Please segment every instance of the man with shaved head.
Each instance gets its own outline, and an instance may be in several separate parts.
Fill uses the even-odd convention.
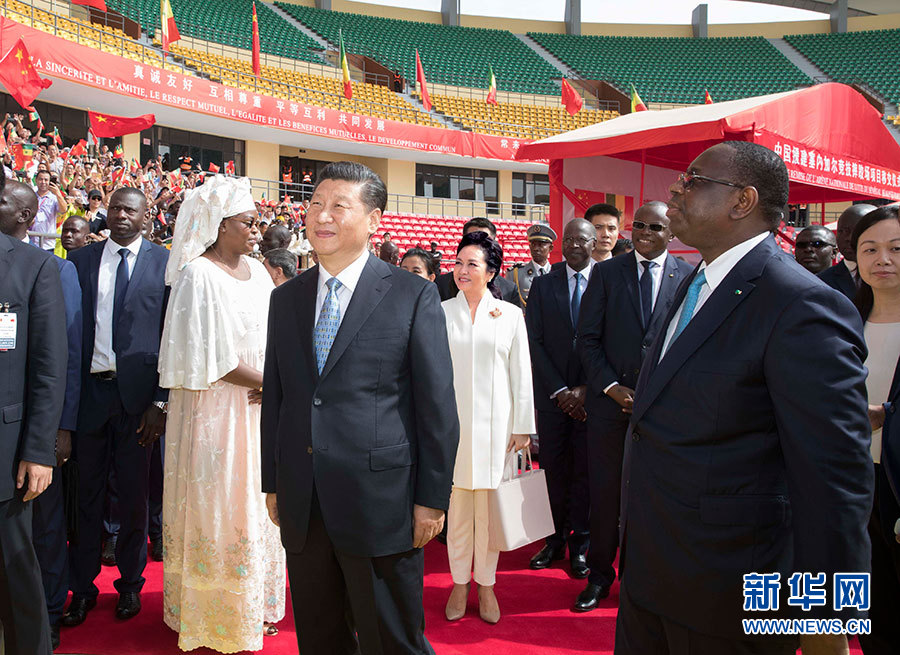
[[[818,274],[831,267],[837,248],[835,236],[830,229],[822,225],[810,225],[802,230],[798,235],[794,244],[795,258],[797,262],[812,274]]]
[[[291,233],[289,229],[283,225],[279,224],[274,224],[268,229],[262,237],[260,243],[260,252],[264,254],[271,250],[278,249],[285,249],[291,244]]]
[[[54,470],[52,480],[46,491],[33,501],[32,536],[35,551],[40,566],[49,621],[51,641],[54,645],[59,643],[59,626],[68,590],[67,536],[62,487],[62,476],[58,467],[68,458],[72,450],[72,432],[76,429],[80,391],[81,341],[82,337],[81,292],[75,268],[72,263],[54,256],[62,285],[67,331],[68,357],[63,411],[56,434],[57,466]],[[38,199],[31,187],[16,181],[8,180],[0,197],[0,232],[28,244],[27,230],[32,225],[38,210]]]
[[[66,219],[61,226],[61,244],[67,252],[71,252],[87,245],[89,235],[91,234],[90,225],[85,219],[77,215],[73,215]]]
[[[553,267],[544,275],[533,275],[528,293],[528,310],[525,314],[532,362],[532,372],[540,449],[540,465],[545,471],[555,530],[547,539],[542,549],[531,558],[530,569],[548,568],[554,560],[564,559],[568,546],[571,574],[576,578],[585,578],[588,573],[586,558],[588,547],[588,517],[589,511],[585,416],[586,378],[576,351],[576,327],[583,294],[589,283],[594,265],[591,255],[596,238],[594,227],[587,220],[575,218],[566,224],[561,245],[566,265]],[[544,250],[549,254],[554,234],[547,226],[535,226],[534,233],[546,236]]]
[[[585,295],[578,330],[578,345],[587,380],[587,451],[590,491],[590,548],[588,554],[589,577],[587,585],[575,601],[574,611],[591,611],[608,595],[616,574],[613,567],[618,545],[619,493],[624,442],[638,374],[649,345],[660,331],[662,318],[671,304],[680,283],[691,271],[691,267],[668,253],[667,247],[672,238],[665,202],[653,201],[641,206],[633,217],[632,239],[635,251],[599,263]]]
[[[843,257],[842,261],[835,265],[822,271],[819,275],[820,279],[833,288],[841,292],[852,300],[855,296],[860,284],[860,279],[857,271],[856,254],[851,245],[851,235],[860,218],[876,208],[872,205],[859,203],[852,205],[845,210],[839,218],[836,233],[837,247]]]
[[[381,246],[379,253],[379,258],[383,261],[394,266],[397,266],[399,262],[399,247],[392,241],[385,241]]]
[[[152,447],[164,431],[168,392],[158,387],[157,362],[168,291],[163,280],[169,251],[141,237],[148,217],[146,198],[141,190],[125,186],[112,193],[107,213],[108,239],[71,252],[69,257],[76,267],[83,294],[82,394],[78,420],[78,537],[70,542],[70,586],[73,597],[62,620],[65,626],[80,625],[95,605],[99,590],[93,582],[100,570],[104,500],[110,467],[114,468],[119,499],[120,527],[116,551],[116,561],[121,577],[114,583],[119,596],[114,615],[121,620],[132,618],[141,610],[140,592],[144,582],[143,572],[147,559],[149,482]]]

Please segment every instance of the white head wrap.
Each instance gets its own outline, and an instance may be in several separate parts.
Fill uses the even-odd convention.
[[[173,286],[181,271],[189,262],[203,254],[217,239],[220,225],[223,219],[249,211],[256,211],[249,179],[216,175],[207,179],[203,185],[187,192],[176,219],[176,224],[165,276],[165,284]]]

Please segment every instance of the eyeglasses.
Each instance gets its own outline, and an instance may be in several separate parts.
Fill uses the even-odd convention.
[[[245,226],[248,230],[257,229],[259,228],[259,220],[253,220],[247,221],[239,220],[235,218],[230,218],[226,220],[233,220],[238,222]]]
[[[738,188],[744,188],[745,185],[742,185],[727,181],[713,178],[689,172],[679,174],[677,179],[685,191],[691,190],[697,180]]]
[[[589,238],[579,237],[575,238],[571,237],[567,237],[563,239],[563,245],[576,245],[580,247],[586,246],[589,243],[596,240],[595,238]]]
[[[826,247],[835,247],[835,244],[830,243],[822,240],[813,240],[811,241],[797,241],[795,244],[795,250],[801,250],[811,248],[816,249],[820,249]]]
[[[665,225],[656,223],[649,224],[642,221],[633,221],[633,230],[642,230],[648,228],[654,232],[659,232],[663,231],[666,227]]]

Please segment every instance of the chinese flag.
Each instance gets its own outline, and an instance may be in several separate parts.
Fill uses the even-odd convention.
[[[234,175],[235,173],[235,168],[234,161],[230,160],[225,163],[225,174],[230,175]]]
[[[70,156],[80,156],[85,154],[85,149],[87,142],[82,138],[76,145],[71,148],[70,152]]]
[[[422,103],[426,111],[430,111],[432,106],[427,87],[427,83],[424,70],[421,61],[417,48],[416,51],[416,79],[418,84],[419,84]]]
[[[704,104],[713,104],[713,99],[712,99],[710,94],[709,94],[708,90],[705,90],[705,93]]]
[[[569,114],[574,116],[576,114],[583,108],[583,99],[575,90],[567,80],[563,78],[561,81],[561,97],[562,103]]]
[[[133,118],[97,113],[98,112],[88,111],[92,131],[97,138],[108,137],[116,137],[128,134],[136,133],[155,125],[155,116],[152,114],[147,114]]]
[[[210,161],[209,168],[209,172],[216,174],[220,172],[220,167],[215,164],[211,162]]]
[[[80,5],[94,8],[104,12],[108,12],[105,2],[102,0],[71,0],[72,4]]]
[[[174,16],[169,0],[161,0],[161,13],[160,11],[162,39],[161,39],[163,51],[167,53],[170,44],[180,39],[180,35],[178,31]]]
[[[253,3],[252,24],[252,64],[254,73],[258,78],[261,74],[260,53],[260,42],[258,21],[255,3]]]
[[[24,43],[21,37],[15,45],[0,62],[0,81],[10,95],[24,108],[29,107],[42,90],[49,87],[52,83],[50,80],[41,78],[34,67]]]

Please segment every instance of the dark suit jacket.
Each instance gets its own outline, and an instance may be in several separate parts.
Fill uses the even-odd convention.
[[[841,262],[819,273],[818,277],[829,286],[839,291],[853,301],[857,292],[857,288],[853,278],[852,274],[846,265],[844,259]]]
[[[826,572],[829,592],[828,606],[803,613],[803,617],[854,616],[851,610],[834,613],[831,604],[832,573],[869,571],[870,547],[867,524],[872,504],[873,481],[865,383],[865,348],[859,314],[848,300],[805,271],[769,237],[738,262],[657,364],[666,334],[662,326],[642,368],[626,443],[621,516],[624,582],[636,604],[705,634],[745,639],[742,629],[742,575],[751,572],[780,572],[784,589],[792,572]],[[691,276],[683,282],[662,324],[667,326],[685,297]]]
[[[550,395],[563,387],[572,388],[587,383],[576,347],[575,329],[572,324],[566,266],[552,268],[548,274],[534,278],[529,292],[528,307],[525,317],[528,334],[532,366],[535,407],[540,411],[562,412]],[[595,271],[597,265],[591,264]]]
[[[55,445],[65,393],[67,353],[65,309],[57,264],[52,254],[0,233],[0,303],[9,303],[9,312],[17,314],[16,347],[0,352],[0,415],[0,472],[0,502],[9,500],[15,494],[15,478],[19,461],[23,460],[55,467]]]
[[[81,358],[83,323],[82,310],[82,295],[75,266],[69,261],[55,257],[59,271],[65,307],[66,328],[68,349],[68,355],[65,394],[62,414],[59,426],[61,430],[76,431],[81,387]]]
[[[513,282],[499,275],[495,279],[495,284],[501,295],[501,299],[511,303],[521,308],[522,306],[517,287]],[[437,285],[441,301],[457,297],[459,290],[454,280],[452,272],[448,272],[437,277],[435,281]]]
[[[578,330],[578,345],[588,382],[588,396],[585,403],[588,414],[623,420],[627,419],[620,406],[602,391],[615,381],[629,388],[634,388],[647,350],[660,330],[665,330],[662,321],[671,306],[675,294],[682,280],[691,274],[692,266],[668,254],[662,272],[660,286],[649,326],[645,331],[642,324],[636,255],[632,252],[598,263],[594,268],[581,305]]]
[[[411,550],[413,504],[440,509],[448,508],[459,430],[445,320],[434,284],[369,256],[320,376],[317,371],[313,340],[319,267],[314,267],[276,289],[271,298],[262,408],[262,491],[277,494],[282,540],[288,552],[301,552],[305,542],[314,487],[330,539],[339,551],[362,557],[377,557]]]
[[[131,274],[120,321],[120,346],[116,359],[118,389],[125,410],[132,415],[142,414],[154,400],[167,400],[167,390],[159,389],[157,368],[159,348],[169,291],[164,282],[165,269],[168,258],[168,250],[144,239]],[[98,428],[106,420],[92,411],[96,406],[94,386],[90,381],[90,370],[94,349],[99,268],[106,241],[90,244],[69,254],[69,259],[76,267],[82,291],[83,332],[82,343],[82,396],[79,412],[78,429],[82,431]]]

